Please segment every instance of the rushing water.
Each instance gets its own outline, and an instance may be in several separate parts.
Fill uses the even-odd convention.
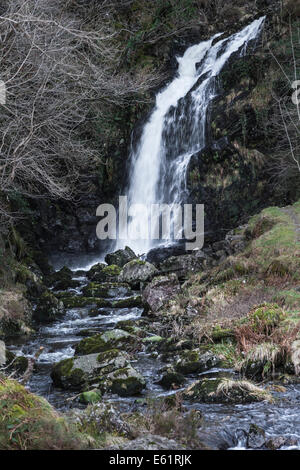
[[[216,40],[222,34],[217,34],[209,40],[188,48],[182,57],[178,57],[178,71],[173,81],[157,94],[155,107],[148,121],[145,125],[138,145],[133,145],[131,153],[131,167],[128,194],[128,203],[132,210],[128,230],[129,235],[123,246],[127,244],[137,253],[147,253],[157,242],[149,237],[142,238],[145,225],[145,211],[140,211],[137,205],[142,204],[150,208],[151,204],[179,204],[184,201],[186,186],[186,172],[191,156],[202,149],[206,142],[206,132],[207,110],[210,103],[217,93],[216,79],[224,66],[233,54],[241,56],[245,55],[252,44],[259,36],[263,26],[265,17],[256,20],[241,31],[227,38]],[[135,240],[131,239],[130,234],[138,232],[141,227],[140,234]],[[121,238],[126,238],[126,234],[121,234]],[[136,214],[132,208],[136,205]]]

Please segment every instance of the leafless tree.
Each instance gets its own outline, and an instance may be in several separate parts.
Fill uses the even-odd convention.
[[[120,31],[113,30],[107,16],[115,0],[98,2],[97,17],[93,24],[83,16],[71,13],[70,6],[76,7],[83,2],[56,0],[5,0],[0,5],[0,78],[5,83],[7,95],[6,104],[0,106],[0,217],[8,220],[9,212],[8,205],[10,194],[15,191],[23,196],[64,198],[71,199],[83,173],[94,164],[97,153],[78,131],[88,117],[92,103],[96,102],[101,114],[101,102],[124,104],[129,96],[144,91],[157,82],[159,76],[133,75],[116,70],[124,49],[116,39]],[[123,5],[132,3],[124,0]]]

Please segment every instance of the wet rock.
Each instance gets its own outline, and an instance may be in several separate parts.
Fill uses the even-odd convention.
[[[175,296],[181,292],[181,288],[177,278],[176,274],[170,274],[168,275],[155,277],[145,288],[142,295],[146,310],[150,310],[150,311],[155,313],[159,311],[171,298]]]
[[[235,403],[239,404],[257,402],[267,400],[272,402],[272,397],[270,393],[261,388],[256,386],[250,382],[239,380],[232,380],[217,378],[207,379],[209,378],[197,381],[190,385],[183,393],[183,398],[192,401],[199,401],[205,403]]]
[[[126,353],[122,353],[115,349],[99,354],[95,353],[63,360],[56,364],[55,365],[52,370],[51,375],[53,382],[56,386],[66,389],[77,390],[83,390],[93,383],[98,383],[107,374],[115,370],[129,366],[129,357]]]
[[[19,375],[23,375],[26,370],[28,366],[28,358],[23,356],[16,356],[15,354],[8,350],[6,350],[6,361],[5,365],[7,372],[15,372]]]
[[[175,245],[166,247],[159,247],[151,249],[147,254],[147,256],[146,260],[150,263],[155,264],[153,265],[157,266],[161,263],[162,263],[168,258],[177,256],[185,254],[185,244],[179,244]]]
[[[111,302],[111,304],[113,308],[119,308],[117,309],[128,308],[133,308],[137,307],[138,308],[142,308],[143,306],[143,300],[141,295],[137,295],[137,296],[128,297],[123,299],[119,299]]]
[[[221,364],[221,359],[217,356],[208,351],[204,353],[198,349],[184,351],[180,356],[180,359],[176,362],[175,366],[175,370],[185,375],[187,374],[200,373],[208,370]]]
[[[140,394],[145,387],[146,386],[146,382],[143,376],[138,372],[130,365],[129,366],[116,370],[108,374],[107,375],[100,384],[100,388],[104,388],[105,391],[109,391],[123,397],[132,396]]]
[[[298,448],[298,439],[296,438],[288,438],[284,436],[274,436],[276,437],[271,437],[265,444],[266,448],[271,450],[275,450],[279,449],[283,447],[292,447],[297,446]]]
[[[293,342],[291,346],[291,360],[293,364],[295,372],[296,375],[300,375],[300,340],[297,340]]]
[[[6,350],[5,343],[2,341],[0,341],[0,367],[4,365],[6,362]]]
[[[114,450],[187,450],[175,441],[158,435],[147,434],[141,437],[123,445],[116,447],[111,446],[110,449]]]
[[[129,350],[135,347],[137,343],[137,338],[129,333],[125,331],[118,329],[114,329],[106,332],[102,334],[95,335],[89,338],[85,338],[76,345],[75,350],[75,355],[83,355],[87,354],[98,353],[112,349],[119,348],[123,350]]]
[[[92,297],[70,296],[70,295],[66,297],[62,297],[61,300],[62,301],[65,308],[71,308],[91,307],[95,307],[102,308],[111,307],[111,302],[108,300],[101,298]]]
[[[67,267],[63,267],[62,269],[50,275],[45,278],[45,283],[47,286],[51,286],[55,290],[66,290],[69,288],[75,288],[79,286],[80,282],[72,279],[73,274],[71,270]]]
[[[129,284],[133,287],[139,287],[141,283],[143,283],[151,280],[158,272],[154,265],[147,262],[137,259],[129,262],[130,263],[125,264],[118,278],[118,282],[125,282]]]
[[[175,371],[173,367],[167,367],[163,372],[158,384],[167,389],[172,389],[176,387],[181,387],[186,382],[185,377],[181,374],[179,372]]]
[[[99,283],[91,282],[81,290],[84,297],[97,297],[112,298],[130,295],[132,291],[129,285],[125,283],[112,283],[114,282]]]
[[[39,298],[34,311],[33,316],[34,320],[38,322],[45,323],[50,322],[55,320],[59,317],[64,314],[64,304],[61,299],[56,298],[54,294],[50,290],[46,290]]]
[[[133,251],[130,247],[126,246],[125,249],[117,250],[116,252],[108,254],[105,257],[105,262],[109,265],[116,265],[122,268],[123,266],[137,257]]]
[[[110,265],[108,266],[103,263],[99,263],[95,265],[87,272],[87,276],[90,281],[97,282],[97,283],[102,282],[116,282],[118,281],[118,277],[121,271],[120,267],[116,265]]]
[[[184,279],[188,275],[201,270],[208,265],[208,257],[200,249],[190,254],[186,254],[178,256],[173,256],[167,259],[159,265],[159,268],[162,273],[175,272],[179,279]]]
[[[79,396],[79,401],[84,404],[91,404],[100,402],[102,399],[102,395],[100,391],[96,389],[93,389],[93,390],[81,393],[80,398]]]
[[[264,430],[255,424],[251,423],[247,437],[247,446],[248,448],[257,449],[262,448],[265,444],[265,438],[266,438]]]

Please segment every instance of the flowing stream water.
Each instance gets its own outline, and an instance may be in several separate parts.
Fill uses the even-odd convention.
[[[263,17],[229,38],[218,39],[219,35],[197,45],[190,47],[178,61],[178,73],[172,82],[156,96],[156,106],[144,127],[141,139],[131,156],[132,166],[128,193],[129,203],[144,203],[148,204],[164,202],[173,203],[181,202],[184,198],[187,165],[192,154],[198,151],[205,146],[206,134],[205,130],[207,109],[212,99],[217,93],[216,78],[232,54],[245,55],[252,42],[258,38],[264,23]],[[45,348],[38,360],[36,370],[29,384],[31,390],[46,397],[57,408],[64,409],[74,404],[73,400],[68,401],[75,393],[53,388],[50,376],[51,369],[54,363],[74,355],[74,345],[86,336],[86,331],[101,332],[114,327],[119,320],[136,319],[142,315],[142,309],[134,308],[112,309],[100,309],[98,316],[89,316],[89,308],[74,308],[67,310],[64,316],[53,323],[37,327],[37,333],[29,339],[17,342],[14,338],[9,347],[18,354],[29,356],[34,354],[41,345]],[[242,448],[246,446],[245,432],[252,422],[265,429],[269,436],[285,436],[295,438],[300,449],[300,385],[289,385],[284,393],[278,394],[278,400],[275,404],[261,403],[246,405],[214,405],[196,404],[192,407],[200,409],[205,417],[205,430],[213,442],[220,441],[219,447]],[[156,383],[159,377],[159,369],[163,365],[158,358],[144,352],[135,354],[134,366],[147,378],[147,387],[143,393],[143,397],[164,395],[169,394]],[[125,398],[111,396],[107,399],[126,409],[134,409],[138,407],[137,397]],[[153,245],[149,239],[124,242],[129,245],[138,253],[147,252]],[[74,273],[74,279],[81,281],[79,287],[70,291],[77,295],[81,295],[82,288],[89,282],[84,273],[78,274]],[[232,373],[232,371],[212,370],[204,374],[208,376]],[[200,377],[199,374],[188,378],[188,382]],[[78,258],[78,266],[83,264]]]

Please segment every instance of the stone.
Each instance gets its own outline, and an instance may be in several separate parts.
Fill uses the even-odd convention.
[[[124,265],[124,266],[118,278],[118,282],[125,282],[129,284],[134,287],[138,286],[142,283],[149,281],[156,275],[159,273],[159,272],[155,266],[145,261],[142,261],[138,259],[135,259]]]
[[[102,399],[102,395],[100,391],[96,389],[93,389],[93,390],[81,393],[79,399],[80,402],[84,404],[91,404],[100,402]]]
[[[5,343],[2,341],[0,341],[0,367],[6,364],[6,350]]]
[[[164,305],[168,303],[171,298],[177,295],[181,292],[181,288],[177,278],[176,274],[170,274],[168,275],[155,277],[146,287],[143,292],[142,295],[146,310],[149,310],[154,313],[158,312]]]
[[[122,353],[114,349],[100,354],[96,353],[82,356],[65,359],[54,365],[51,374],[53,384],[64,389],[77,390],[83,390],[93,383],[98,383],[105,375],[114,371],[115,370],[129,366],[129,357],[126,353]]]
[[[198,349],[196,349],[185,351],[180,355],[180,359],[176,362],[175,366],[175,370],[185,375],[187,374],[200,373],[208,370],[221,364],[221,359],[217,356],[209,352],[203,352]]]
[[[160,264],[159,268],[162,273],[175,272],[180,279],[186,278],[188,274],[192,274],[201,270],[206,266],[207,262],[207,257],[200,249],[190,254],[186,254],[178,256],[173,256],[167,259]]]
[[[88,297],[113,298],[127,296],[132,293],[131,289],[129,285],[125,283],[120,283],[108,282],[100,283],[92,282],[85,286],[82,290],[83,296]]]
[[[51,291],[47,290],[39,297],[37,304],[33,313],[33,318],[38,322],[45,323],[53,321],[64,314],[64,304],[61,299],[56,298],[54,294]]]
[[[146,386],[146,382],[143,376],[130,365],[121,369],[116,370],[108,374],[103,380],[100,384],[100,388],[102,388],[106,391],[117,394],[124,397],[137,395],[140,394],[145,387]]]
[[[148,434],[142,436],[123,445],[117,447],[111,446],[110,449],[113,450],[164,450],[162,451],[171,450],[187,450],[183,447],[174,440],[164,437],[156,435]]]
[[[105,257],[105,262],[109,265],[116,265],[120,267],[122,267],[127,263],[137,258],[137,257],[133,251],[130,247],[126,246],[125,249],[121,249],[116,251],[117,252],[107,254]]]
[[[248,448],[257,449],[262,448],[265,444],[266,435],[264,430],[255,424],[251,423],[247,437],[247,446]]]
[[[113,330],[109,330],[102,334],[98,334],[93,336],[89,338],[85,338],[76,345],[75,350],[75,355],[81,355],[104,352],[111,349],[120,348],[123,350],[127,349],[131,349],[137,342],[137,338],[131,334],[123,330],[119,329],[115,329]]]
[[[120,267],[116,265],[110,265],[108,266],[103,263],[99,263],[95,265],[87,272],[87,276],[90,281],[97,282],[97,283],[102,282],[116,282],[118,281],[118,277],[121,271]]]

